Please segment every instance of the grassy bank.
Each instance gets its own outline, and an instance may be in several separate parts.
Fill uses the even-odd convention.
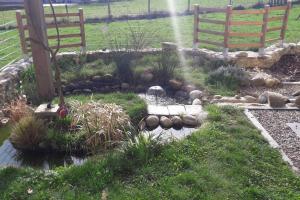
[[[100,199],[106,197],[110,199],[300,199],[300,180],[282,160],[278,151],[270,148],[268,145],[240,111],[227,107],[222,109],[212,106],[208,108],[209,114],[209,121],[201,130],[194,133],[191,137],[180,142],[174,142],[164,147],[158,156],[153,158],[148,163],[140,164],[134,158],[125,160],[121,152],[107,157],[90,159],[87,163],[80,167],[60,168],[53,171],[44,173],[30,169],[19,169],[9,168],[0,170],[0,199]]]

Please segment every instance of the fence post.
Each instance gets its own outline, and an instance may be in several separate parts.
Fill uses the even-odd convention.
[[[229,37],[231,26],[232,9],[232,5],[228,5],[226,11],[226,19],[224,35],[224,46],[223,55],[226,59],[228,57],[229,47]]]
[[[262,30],[261,32],[262,34],[260,38],[260,45],[261,45],[259,49],[259,54],[260,56],[264,56],[265,52],[265,47],[266,37],[268,25],[268,21],[270,5],[265,5],[264,8],[265,12],[263,18]]]
[[[283,46],[285,38],[287,27],[288,19],[290,11],[292,4],[291,0],[288,0],[287,5],[287,6],[284,17],[281,31],[280,36],[280,42],[281,46]]]
[[[198,48],[199,44],[198,34],[199,26],[199,5],[194,5],[194,26],[193,41],[193,49],[196,50]]]
[[[50,53],[45,48],[45,46],[49,46],[48,44],[47,29],[44,14],[43,4],[41,0],[24,0],[24,7],[26,12],[27,18],[27,23],[29,31],[29,37],[37,41],[30,40],[32,54],[36,77],[37,83],[37,91],[39,95],[42,99],[47,101],[52,100],[55,92],[54,87],[51,68],[50,59]]]
[[[110,0],[107,0],[108,16],[108,17],[110,20],[112,16],[111,12],[111,9]]]
[[[188,0],[188,5],[187,9],[188,13],[190,12],[191,8],[191,2],[192,1]]]
[[[151,0],[148,0],[148,13],[150,16],[151,12]]]
[[[23,55],[23,57],[24,59],[28,59],[28,52],[26,43],[25,36],[24,26],[22,18],[21,11],[18,10],[17,12],[16,10],[16,14],[17,26],[19,34],[21,47]]]
[[[84,55],[86,52],[86,42],[85,35],[84,20],[83,9],[81,8],[79,8],[79,12],[80,26],[81,42],[81,51]]]

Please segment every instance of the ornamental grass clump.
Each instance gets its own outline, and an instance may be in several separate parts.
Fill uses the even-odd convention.
[[[106,150],[116,145],[121,142],[124,138],[125,133],[126,129],[130,127],[130,119],[128,115],[123,111],[122,107],[115,104],[104,104],[99,101],[92,101],[84,103],[78,101],[74,101],[70,103],[71,108],[70,110],[70,114],[72,117],[72,124],[82,126],[82,131],[84,131],[86,140],[86,148],[92,152],[90,153],[95,153],[102,150]]]
[[[20,121],[23,118],[27,116],[29,116],[33,114],[33,110],[27,105],[27,103],[26,99],[22,98],[20,98],[18,99],[13,101],[9,104],[7,105],[5,110],[9,113],[9,116],[12,121],[12,122],[16,123]]]
[[[13,129],[10,139],[12,143],[16,148],[24,150],[35,150],[39,148],[39,144],[44,140],[47,134],[47,128],[43,120],[39,119],[38,119],[32,115],[31,115],[23,117],[18,123],[17,123]]]

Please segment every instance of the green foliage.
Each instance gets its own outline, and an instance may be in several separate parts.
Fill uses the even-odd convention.
[[[27,116],[23,118],[15,125],[15,126],[11,134],[10,139],[14,146],[23,150],[34,150],[39,148],[39,144],[43,141],[47,133],[47,129],[45,125],[43,120],[38,119],[32,116]]]
[[[229,66],[225,67],[223,66],[210,73],[206,80],[206,84],[215,86],[216,87],[223,87],[227,88],[231,90],[237,90],[237,89],[248,81],[248,77],[244,70],[237,66]]]
[[[37,86],[34,67],[32,64],[30,67],[23,72],[22,72],[20,80],[21,80],[21,92],[26,95],[28,102],[29,100],[32,104],[37,105],[42,102],[42,100],[39,96],[37,92]]]
[[[162,144],[160,138],[161,137],[156,137],[153,135],[149,133],[140,133],[136,136],[128,135],[128,140],[124,143],[122,151],[124,152],[125,156],[127,159],[132,161],[139,165],[148,163],[150,159],[151,159],[158,155],[160,152],[162,148]]]
[[[169,80],[173,78],[175,74],[175,70],[180,66],[180,61],[176,52],[166,51],[164,52],[162,52],[161,56],[158,56],[155,64],[154,71],[154,76],[156,80],[157,80],[159,84],[165,85],[167,84]]]

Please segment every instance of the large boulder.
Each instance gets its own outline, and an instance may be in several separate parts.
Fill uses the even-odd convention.
[[[194,127],[198,125],[199,123],[197,117],[196,117],[192,115],[184,115],[182,118],[183,123],[184,125]]]
[[[261,95],[259,95],[258,99],[258,103],[263,104],[267,104],[268,102],[268,92],[266,92],[262,93]]]
[[[148,95],[153,95],[163,97],[161,96],[166,96],[166,93],[164,89],[160,86],[153,86],[149,88],[147,92]]]
[[[280,80],[276,78],[269,78],[265,79],[265,85],[270,88],[272,88],[280,84]]]
[[[271,107],[276,108],[284,107],[288,100],[288,98],[278,93],[272,92],[268,92],[268,102]]]
[[[162,116],[160,119],[160,125],[164,128],[171,128],[173,126],[173,122],[168,117]]]
[[[151,128],[151,129],[155,128],[159,126],[159,121],[160,121],[158,116],[152,115],[148,116],[146,119],[146,123],[147,127]]]
[[[203,92],[199,90],[194,90],[192,91],[191,91],[189,95],[191,100],[197,99],[201,99],[203,95]]]
[[[199,99],[197,98],[193,100],[192,105],[202,105],[202,101]]]
[[[264,73],[259,73],[255,75],[251,80],[252,85],[257,86],[264,86],[265,84],[265,79],[270,78],[270,76],[268,74]]]
[[[243,97],[247,103],[257,103],[257,98],[254,97],[249,95],[247,95]]]

